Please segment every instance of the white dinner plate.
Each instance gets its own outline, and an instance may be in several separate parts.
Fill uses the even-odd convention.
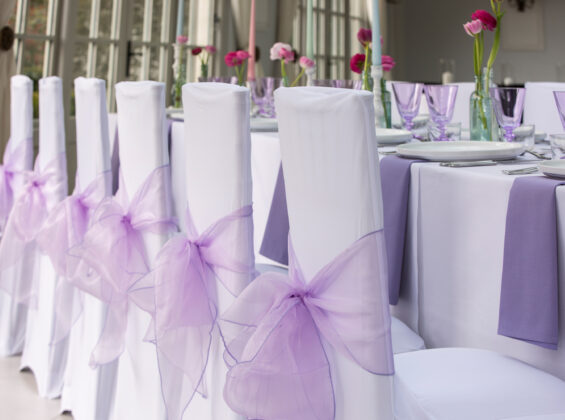
[[[565,178],[565,160],[551,160],[547,161],[543,161],[538,164],[539,169],[544,175],[552,177]]]
[[[547,135],[545,132],[537,131],[536,131],[534,135],[535,137],[535,143],[544,141],[547,137]]]
[[[376,136],[378,145],[396,145],[412,141],[412,134],[410,131],[398,129],[378,128],[376,130]]]
[[[434,142],[410,143],[398,146],[397,151],[398,155],[405,157],[423,159],[437,161],[454,161],[477,160],[487,160],[491,159],[496,160],[512,159],[523,153],[525,149],[523,145],[517,143],[497,142],[469,141],[447,141],[445,142]]]
[[[250,119],[250,127],[251,131],[258,131],[273,132],[278,130],[278,124],[276,118],[267,118],[257,117]]]

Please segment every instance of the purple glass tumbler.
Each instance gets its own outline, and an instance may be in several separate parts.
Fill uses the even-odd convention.
[[[505,141],[510,142],[514,141],[515,136],[514,131],[520,124],[524,108],[525,88],[490,88],[490,94],[493,104],[494,111],[499,125],[504,131],[504,135]]]
[[[426,85],[424,89],[428,106],[432,120],[437,126],[439,133],[438,141],[448,141],[449,139],[446,132],[446,126],[451,120],[453,115],[454,107],[458,89],[458,85]]]
[[[554,91],[553,93],[561,121],[563,127],[565,130],[565,91]]]
[[[418,115],[423,87],[423,83],[393,82],[392,85],[399,113],[404,121],[405,129],[411,131],[413,127],[413,119]]]

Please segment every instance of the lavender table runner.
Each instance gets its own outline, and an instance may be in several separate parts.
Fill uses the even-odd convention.
[[[510,194],[507,212],[498,332],[499,334],[528,342],[548,349],[557,349],[558,341],[558,264],[557,241],[557,220],[555,188],[560,185],[565,184],[565,180],[558,180],[537,176],[517,178],[514,182]]]
[[[412,163],[421,161],[391,156],[387,156],[381,160],[380,167],[383,202],[384,229],[387,254],[389,284],[389,304],[394,305],[398,304],[404,257],[404,253],[410,184],[410,168]]]
[[[260,250],[260,254],[281,264],[288,265],[288,243],[289,223],[287,209],[286,196],[283,173],[281,164],[279,171],[268,218]]]

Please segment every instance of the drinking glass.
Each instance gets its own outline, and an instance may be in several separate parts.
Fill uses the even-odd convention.
[[[341,80],[335,79],[337,80],[332,80],[332,86],[336,88],[342,88],[353,89],[354,87],[354,81],[352,80]]]
[[[413,120],[417,115],[419,111],[423,86],[423,84],[419,83],[397,82],[393,82],[392,85],[399,113],[403,119],[405,129],[411,131],[414,125]]]
[[[446,124],[446,135],[449,141],[461,141],[461,136],[462,126],[461,122],[454,122]],[[440,134],[437,124],[431,119],[428,124],[427,131],[429,141],[438,141]]]
[[[553,93],[559,114],[562,124],[562,125],[565,130],[565,91],[554,91]]]
[[[268,77],[263,77],[261,80],[261,91],[256,93],[258,95],[262,95],[261,100],[258,101],[262,104],[259,107],[259,115],[270,118],[275,118],[276,114],[274,104],[274,91],[282,85],[282,78]]]
[[[314,80],[313,81],[313,86],[326,87],[332,87],[332,80],[326,79],[316,79]]]
[[[515,138],[514,131],[519,125],[521,120],[524,107],[525,92],[525,88],[494,87],[490,89],[490,93],[497,121],[499,125],[504,131],[504,137],[507,142],[512,142]]]
[[[550,145],[552,153],[552,159],[565,159],[565,133],[560,133],[558,134],[550,134]]]
[[[527,150],[532,149],[535,145],[535,124],[529,124],[527,125],[522,125],[518,127],[513,130],[514,138],[513,142],[523,144]]]
[[[451,120],[453,115],[454,107],[458,89],[458,85],[425,85],[424,89],[429,110],[432,119],[437,126],[439,132],[438,141],[448,141],[449,139],[446,132],[446,126]]]

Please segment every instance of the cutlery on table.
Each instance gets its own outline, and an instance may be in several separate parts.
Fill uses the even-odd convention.
[[[483,160],[479,161],[457,161],[441,162],[439,166],[457,168],[464,167],[487,166],[492,166],[497,164],[497,162],[490,160]]]
[[[536,166],[534,167],[529,167],[512,170],[502,170],[503,173],[509,175],[519,175],[532,174],[538,172],[538,167]]]

